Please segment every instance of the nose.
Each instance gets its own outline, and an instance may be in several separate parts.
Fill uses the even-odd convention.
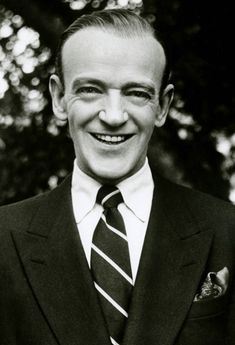
[[[126,110],[125,109],[124,110],[122,97],[119,90],[111,90],[107,96],[104,109],[100,111],[99,116],[100,120],[110,126],[117,127],[123,125],[128,119],[128,115]]]

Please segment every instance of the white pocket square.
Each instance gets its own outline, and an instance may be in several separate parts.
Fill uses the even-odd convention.
[[[201,286],[199,291],[195,296],[193,302],[198,302],[198,301],[214,299],[224,295],[228,287],[229,276],[229,272],[227,267],[224,267],[224,268],[217,272],[209,272],[205,280]]]

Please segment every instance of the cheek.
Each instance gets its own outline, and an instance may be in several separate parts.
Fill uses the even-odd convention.
[[[98,116],[100,109],[98,105],[94,103],[83,102],[81,101],[75,100],[77,101],[71,102],[69,103],[67,109],[69,123],[74,127],[82,127],[86,126],[86,124],[90,123],[92,120]]]
[[[155,125],[156,118],[156,108],[154,108],[155,111],[152,111],[152,109],[146,109],[141,112],[137,113],[136,112],[135,121],[140,131],[147,134],[152,133],[153,130]]]
[[[148,124],[150,124],[155,121],[156,115],[158,111],[159,105],[158,101],[149,101],[146,105],[142,106],[133,106],[135,105],[129,103],[127,107],[127,112],[128,110],[129,114],[132,114],[135,119],[141,124],[144,125],[145,123],[148,127]]]
[[[89,113],[85,107],[79,104],[79,102],[75,102],[71,104],[70,103],[67,109],[68,116],[68,120],[71,127],[78,127],[84,123],[88,119],[89,115],[88,115]]]
[[[68,114],[68,118],[69,132],[71,137],[74,142],[77,142],[79,139],[79,133],[83,126],[84,121],[82,113],[77,106],[73,105],[73,106],[69,108]]]

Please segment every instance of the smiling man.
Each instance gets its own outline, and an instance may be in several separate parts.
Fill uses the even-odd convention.
[[[144,165],[149,141],[155,125],[160,126],[164,123],[173,94],[173,86],[169,84],[164,89],[160,98],[161,83],[166,62],[164,51],[160,43],[146,30],[141,27],[135,30],[120,33],[116,28],[102,28],[91,26],[77,31],[64,42],[62,53],[62,66],[64,81],[62,87],[61,78],[56,75],[52,76],[50,82],[54,113],[59,119],[64,120],[68,119],[70,132],[74,145],[78,167],[85,173],[102,183],[116,183],[134,174]]]
[[[174,184],[161,177],[151,168],[147,156],[148,145],[154,128],[164,124],[173,96],[173,85],[169,83],[169,69],[167,56],[163,45],[147,21],[131,12],[119,9],[96,12],[77,19],[63,34],[59,45],[55,72],[49,80],[54,114],[59,120],[68,121],[70,135],[74,144],[75,156],[73,173],[53,191],[19,203],[1,208],[0,213],[0,345],[7,345],[226,345],[235,344],[234,323],[234,233],[235,216],[234,207],[212,197]]]

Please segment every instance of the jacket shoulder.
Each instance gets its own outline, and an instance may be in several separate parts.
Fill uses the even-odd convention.
[[[164,178],[160,177],[159,185],[163,193],[167,193],[165,197],[169,199],[169,205],[174,203],[176,205],[183,205],[190,210],[192,214],[197,214],[198,217],[210,220],[226,222],[226,223],[231,222],[235,227],[235,205],[228,201],[223,200],[219,198],[203,192],[196,190],[192,188],[177,184],[168,180]]]
[[[175,187],[178,191],[180,193],[188,200],[191,200],[191,202],[200,203],[208,205],[208,207],[212,207],[227,208],[234,211],[235,210],[235,206],[230,202],[226,200],[221,199],[210,194],[188,187],[176,184],[175,183]]]
[[[62,199],[62,196],[70,191],[70,178],[66,178],[60,185],[53,190],[16,203],[7,205],[0,207],[0,237],[4,230],[5,229],[9,230],[17,228],[20,231],[28,227],[32,220],[39,210],[43,208],[47,210],[49,215],[51,209],[57,207],[58,201]]]
[[[47,197],[48,193],[45,193],[22,201],[7,205],[0,207],[0,229],[16,227],[19,228],[24,225],[24,226],[30,223],[30,221],[40,206],[44,201]]]

